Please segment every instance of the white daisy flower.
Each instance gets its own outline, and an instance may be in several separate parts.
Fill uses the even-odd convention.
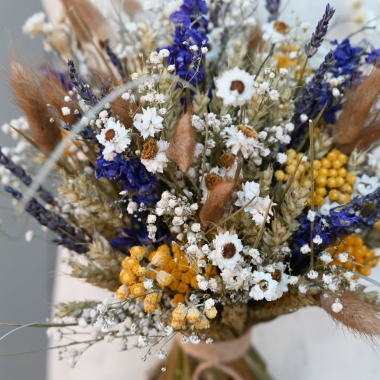
[[[273,43],[278,43],[284,41],[286,37],[286,35],[289,29],[289,27],[286,23],[279,21],[274,21],[272,22],[263,24],[262,28],[263,34],[263,39],[266,40],[271,39],[269,40]]]
[[[104,128],[96,137],[100,144],[104,146],[103,154],[118,153],[122,153],[128,146],[131,142],[130,137],[130,130],[125,128],[118,120],[116,123],[114,119],[109,119]]]
[[[144,114],[137,113],[134,118],[134,122],[133,125],[140,131],[141,135],[145,139],[150,136],[154,137],[155,133],[159,132],[163,127],[162,123],[163,119],[161,116],[157,115],[157,111],[155,107],[151,108],[149,107],[145,109],[142,108]]]
[[[221,269],[227,268],[231,269],[235,268],[237,263],[241,260],[240,252],[242,251],[243,247],[242,243],[237,234],[231,235],[228,231],[224,233],[217,235],[213,241],[214,250],[209,254],[209,259],[213,260],[213,265],[217,265]]]
[[[358,194],[364,196],[369,194],[376,190],[380,186],[380,182],[378,178],[374,176],[375,177],[369,177],[368,175],[364,174],[360,177],[357,177],[354,189]]]
[[[260,300],[265,299],[269,301],[275,296],[277,287],[279,283],[273,279],[270,273],[267,273],[255,271],[253,274],[253,280],[255,284],[251,289],[249,296],[255,300]]]
[[[255,91],[254,86],[254,77],[245,71],[235,67],[234,69],[224,72],[219,78],[215,80],[216,88],[217,88],[216,95],[217,96],[223,99],[224,105],[228,105],[239,106],[243,105],[249,101],[252,97]]]
[[[239,151],[242,153],[244,158],[248,158],[256,149],[260,149],[264,146],[257,140],[258,135],[256,131],[248,127],[243,125],[237,126],[231,126],[224,129],[224,134],[225,144],[227,148],[230,148],[232,154],[236,155]]]
[[[248,282],[247,280],[250,274],[251,267],[242,268],[240,265],[237,265],[234,269],[224,268],[221,273],[221,276],[223,280],[223,283],[226,287],[226,289],[233,290],[237,291],[243,289],[247,290]]]
[[[242,191],[237,192],[238,199],[235,203],[235,205],[240,207],[246,205],[250,200],[251,202],[249,205],[245,207],[245,211],[251,213],[252,217],[256,224],[260,225],[264,222],[264,218],[268,208],[269,208],[271,201],[268,195],[264,198],[259,196],[260,192],[260,187],[258,183],[253,181],[251,182],[247,182],[242,185]],[[273,215],[272,207],[277,204],[272,203],[271,208],[268,214],[267,223],[270,219],[270,215]]]
[[[164,167],[165,169],[169,160],[166,155],[166,151],[169,147],[169,143],[162,140],[158,141],[154,140],[151,140],[144,144],[141,156],[141,161],[148,171],[154,173],[158,172],[162,174]]]

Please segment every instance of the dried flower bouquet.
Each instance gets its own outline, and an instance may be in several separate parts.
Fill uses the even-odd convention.
[[[17,147],[0,150],[1,173],[6,192],[47,230],[55,232],[54,242],[71,251],[72,276],[116,293],[106,299],[56,304],[56,318],[46,325],[58,343],[60,357],[68,357],[73,367],[86,349],[101,340],[121,342],[123,351],[137,346],[144,349],[143,360],[154,350],[160,359],[168,359],[167,343],[178,335],[184,346],[212,344],[240,341],[254,325],[307,306],[318,306],[355,333],[371,338],[380,335],[380,300],[377,292],[368,292],[358,279],[376,283],[368,277],[378,261],[374,249],[380,246],[380,161],[371,151],[380,140],[380,126],[377,100],[380,94],[380,50],[365,41],[353,46],[348,38],[331,44],[331,50],[318,62],[317,53],[323,42],[335,10],[329,5],[312,33],[309,24],[297,21],[291,26],[280,20],[280,0],[266,0],[269,20],[261,26],[255,17],[256,1],[211,1],[197,0],[145,2],[145,11],[135,2],[114,2],[111,8],[102,12],[88,0],[61,0],[63,12],[61,18],[48,22],[42,12],[29,18],[22,29],[32,36],[43,34],[45,47],[64,62],[54,68],[44,65],[36,73],[15,57],[9,72],[15,100],[25,116],[2,126],[18,141]],[[250,350],[249,365],[239,362],[234,370],[220,363],[218,370],[236,379],[248,372],[267,379],[257,356]],[[195,376],[188,365],[179,369],[195,355],[190,353],[183,361],[168,360],[172,375]],[[94,330],[90,341],[71,342],[73,325]],[[49,173],[59,185],[57,194],[50,192],[41,183]],[[217,379],[216,369],[209,369]]]

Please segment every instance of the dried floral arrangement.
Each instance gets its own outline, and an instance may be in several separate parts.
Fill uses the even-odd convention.
[[[102,340],[122,342],[123,350],[141,346],[145,351],[143,359],[155,349],[160,359],[167,359],[167,343],[178,334],[184,346],[238,339],[254,325],[309,305],[320,306],[338,322],[368,339],[380,335],[380,297],[357,282],[359,278],[375,283],[369,276],[378,261],[374,249],[380,246],[380,161],[371,151],[380,140],[377,100],[380,94],[380,51],[366,41],[353,46],[349,38],[331,43],[331,49],[321,61],[315,56],[324,40],[335,11],[329,4],[315,29],[298,20],[291,26],[280,20],[280,0],[266,0],[269,20],[260,25],[255,17],[257,1],[211,1],[197,0],[146,2],[145,11],[135,2],[115,2],[111,15],[105,15],[88,0],[61,0],[64,12],[61,18],[48,22],[42,12],[26,20],[23,30],[32,36],[43,34],[45,47],[62,60],[55,67],[43,66],[36,73],[15,57],[9,72],[14,97],[25,116],[2,127],[18,141],[17,147],[0,149],[1,176],[7,193],[46,230],[54,231],[54,243],[71,251],[72,276],[116,293],[106,299],[56,304],[56,318],[46,325],[59,343],[59,354],[75,365],[84,350]],[[75,326],[93,328],[93,338],[87,343],[65,341]],[[59,184],[57,193],[48,191],[41,183],[48,174]]]

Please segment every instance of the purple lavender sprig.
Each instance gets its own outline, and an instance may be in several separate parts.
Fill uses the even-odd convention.
[[[58,237],[53,240],[54,242],[78,253],[82,254],[88,251],[87,246],[89,242],[82,230],[75,228],[69,224],[59,215],[43,207],[35,198],[31,198],[25,206],[25,210],[43,226],[45,226],[50,230],[56,233]],[[6,192],[10,193],[15,199],[20,200],[22,199],[22,193],[19,191],[9,186],[5,186],[4,188]]]
[[[281,1],[282,0],[266,0],[265,8],[266,8],[269,13],[268,22],[276,21],[279,15],[279,9]]]
[[[111,62],[115,67],[118,71],[123,81],[124,82],[125,82],[126,76],[125,71],[121,63],[121,62],[117,56],[106,42],[105,46],[105,50]]]
[[[303,141],[304,137],[307,132],[308,128],[308,124],[300,120],[301,114],[306,114],[309,119],[313,117],[312,112],[314,108],[314,104],[316,100],[316,94],[324,80],[327,72],[332,66],[334,59],[333,51],[331,51],[326,55],[324,60],[318,69],[315,73],[311,80],[304,88],[300,96],[300,100],[296,104],[295,109],[294,120],[295,128],[292,134],[292,139],[290,145],[293,148],[297,147]]]
[[[309,115],[313,103],[315,99],[315,94],[324,80],[327,72],[332,66],[334,59],[333,52],[331,49],[327,55],[326,55],[324,60],[318,69],[315,73],[311,80],[304,88],[301,94],[301,99],[296,105],[296,121],[298,121],[301,114]]]
[[[20,165],[16,165],[11,159],[4,154],[0,146],[0,164],[10,171],[14,176],[21,180],[22,183],[27,186],[30,186],[32,182],[32,177],[26,173],[24,169]],[[54,205],[54,199],[51,193],[47,190],[40,186],[37,190],[40,196],[45,202]]]
[[[73,60],[68,59],[68,61],[70,81],[74,86],[78,92],[78,93],[87,105],[92,106],[93,106],[100,101],[99,100],[97,96],[91,91],[90,87],[83,82],[78,73],[75,67]]]
[[[321,20],[318,23],[315,31],[312,35],[311,40],[308,44],[305,45],[305,52],[308,58],[310,58],[315,55],[318,49],[321,45],[325,36],[326,36],[329,22],[335,13],[335,9],[330,6],[330,4],[327,4],[324,15],[323,15]]]

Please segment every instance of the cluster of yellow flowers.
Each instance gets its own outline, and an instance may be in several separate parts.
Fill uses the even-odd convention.
[[[192,325],[196,329],[206,329],[210,327],[210,319],[214,319],[217,314],[217,309],[213,306],[207,309],[206,306],[202,311],[198,308],[190,303],[186,305],[182,303],[179,303],[172,313],[172,320],[171,324],[172,328],[176,330],[180,329],[185,330],[189,329]]]
[[[356,179],[355,174],[349,173],[345,167],[348,161],[348,156],[342,153],[338,149],[333,149],[323,158],[319,160],[314,160],[314,175],[316,186],[314,194],[314,202],[316,206],[322,206],[325,202],[324,197],[328,196],[330,200],[342,204],[350,201]],[[290,176],[294,174],[295,180],[293,186],[298,187],[301,183],[305,186],[311,186],[311,165],[309,161],[302,162],[303,154],[291,149],[286,152],[288,158],[283,170],[276,170],[275,175],[277,181],[284,182],[288,180]],[[311,197],[308,200],[308,207],[311,203]]]
[[[379,261],[374,250],[372,250],[365,246],[363,241],[361,237],[357,235],[350,235],[343,238],[341,242],[333,245],[328,248],[329,252],[333,255],[334,259],[329,265],[338,265],[348,269],[353,270],[363,275],[368,276],[371,274],[371,269],[377,265]],[[339,259],[339,254],[344,254],[346,251],[348,254],[347,261],[343,262]]]
[[[196,277],[197,274],[190,264],[184,253],[175,245],[172,246],[172,253],[169,246],[165,244],[157,248],[157,250],[150,253],[147,258],[151,264],[142,267],[141,262],[147,255],[145,248],[140,246],[135,246],[130,249],[130,256],[126,257],[122,262],[123,269],[120,273],[120,280],[122,284],[116,293],[119,298],[125,301],[129,298],[139,298],[144,301],[144,308],[147,314],[157,309],[161,300],[161,295],[160,288],[168,287],[174,294],[171,305],[176,306],[181,302],[185,302],[185,295],[190,287],[194,289],[198,289],[198,283]],[[155,280],[157,286],[146,287],[146,280],[150,279]]]

